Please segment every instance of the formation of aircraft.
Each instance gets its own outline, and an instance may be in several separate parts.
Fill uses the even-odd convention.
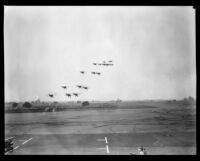
[[[79,93],[66,93],[65,95],[68,97],[70,97],[74,95],[76,97],[77,97],[81,94]]]
[[[105,66],[112,66],[114,65],[112,60],[108,60],[108,61],[103,60],[102,63],[93,63],[93,65],[98,66],[96,65],[102,66],[100,65]],[[79,93],[66,93],[64,94],[68,97],[74,96],[77,97],[81,94]],[[89,87],[81,85],[76,85],[76,87],[80,88],[78,89],[83,89],[88,90],[89,88]],[[92,71],[91,74],[96,75],[101,75],[101,72]],[[50,93],[48,95],[50,98],[54,98],[54,94]],[[61,88],[66,89],[69,87],[65,85],[62,85]],[[81,74],[85,74],[87,72],[85,71],[80,71]]]
[[[93,71],[90,73],[95,75],[96,74],[100,75],[102,73],[98,72],[95,72]],[[84,71],[80,71],[81,74],[87,73]],[[103,64],[102,63],[102,65],[103,65]]]
[[[98,72],[90,72],[95,75],[96,74],[100,75],[102,73]]]
[[[89,89],[88,88],[87,86],[80,85],[76,85],[77,87],[81,89],[81,88],[85,89]]]
[[[113,64],[102,64],[108,66],[113,66]]]
[[[97,65],[102,66],[100,65],[107,66],[113,66],[114,65],[112,60],[108,60],[110,61],[105,62],[107,61],[101,61],[104,63],[93,63],[93,65]]]

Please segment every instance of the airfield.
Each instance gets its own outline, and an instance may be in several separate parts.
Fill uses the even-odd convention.
[[[144,146],[147,151],[147,155],[196,155],[196,105],[188,105],[181,102],[166,102],[168,101],[150,102],[131,102],[109,103],[113,107],[101,108],[92,108],[92,104],[88,107],[84,107],[73,109],[73,108],[63,111],[28,113],[5,113],[5,138],[14,137],[14,150],[4,154],[8,155],[44,155],[123,155],[138,154],[137,150],[139,146]]]

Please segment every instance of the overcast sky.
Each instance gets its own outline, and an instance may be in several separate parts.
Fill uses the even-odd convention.
[[[54,100],[60,101],[71,100],[110,100],[119,98],[124,100],[151,99],[179,99],[190,95],[196,98],[196,92],[195,23],[195,10],[191,7],[152,7],[104,6],[74,7],[70,6],[66,7],[12,6],[5,6],[4,23],[4,33],[5,89],[5,101],[26,101],[34,100],[37,95],[42,100],[50,100],[46,94],[51,93],[55,94]],[[68,98],[63,94],[67,91],[61,88],[61,85],[69,85],[68,93],[73,92],[81,93],[80,98]],[[104,60],[113,60],[115,66],[93,66],[93,62],[101,63]],[[89,86],[89,90],[78,89],[75,85],[82,85]],[[90,71],[100,71],[101,75],[92,75]],[[87,71],[84,75],[80,74],[80,70]]]

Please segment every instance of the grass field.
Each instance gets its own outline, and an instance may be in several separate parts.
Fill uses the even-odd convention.
[[[181,155],[192,155],[196,154],[196,105],[188,105],[177,102],[173,103],[167,102],[122,102],[117,104],[109,103],[113,107],[105,108],[92,108],[92,104],[89,108],[80,108],[57,112],[24,113],[5,113],[5,138],[14,137],[15,144],[14,145],[14,151],[6,153],[10,155],[15,154],[58,154],[89,155],[128,155],[131,153],[137,154],[137,148],[142,145],[147,149],[147,154],[152,155],[172,154]]]

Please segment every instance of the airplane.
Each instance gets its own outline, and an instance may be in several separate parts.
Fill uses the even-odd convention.
[[[78,97],[79,94],[77,93],[73,93],[74,96]]]
[[[52,94],[48,94],[49,97],[53,98],[55,96]]]
[[[91,72],[92,74],[96,74],[100,75],[102,73],[98,72]]]
[[[82,88],[82,86],[81,85],[77,85],[78,88]]]
[[[89,87],[78,85],[76,86],[79,88],[89,89],[87,88]]]
[[[83,88],[87,90],[88,88],[89,87],[83,86]]]
[[[66,93],[67,98],[68,97],[71,97],[71,94]]]
[[[114,64],[105,64],[107,66],[112,65]]]
[[[80,71],[81,74],[84,74],[86,72],[84,71]]]
[[[66,89],[68,87],[66,86],[60,86],[64,89]]]

